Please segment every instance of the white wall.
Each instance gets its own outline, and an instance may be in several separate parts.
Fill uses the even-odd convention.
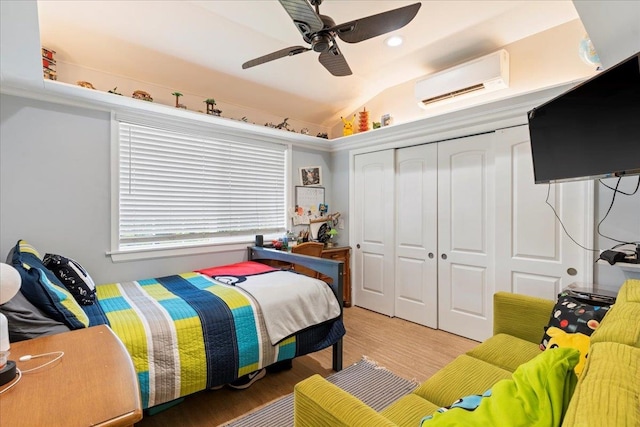
[[[344,227],[338,229],[338,235],[335,240],[339,246],[345,246],[349,244],[349,237],[348,226],[350,217],[349,212],[349,153],[346,151],[333,152],[331,157],[332,169],[332,176],[333,184],[331,189],[333,204],[332,211],[341,213],[341,217]]]
[[[640,2],[636,0],[616,0],[596,1],[574,0],[574,6],[586,28],[605,69],[612,66],[640,51]]]
[[[114,263],[106,254],[110,247],[110,118],[109,113],[27,99],[3,94],[0,98],[0,258],[4,259],[18,239],[25,239],[34,245],[43,255],[47,252],[58,253],[75,259],[82,264],[98,283],[154,277],[239,261],[246,259],[245,251],[165,258],[141,261]],[[330,154],[308,150],[298,153],[294,148],[292,169],[297,170],[298,166],[321,165],[327,168],[327,183],[331,183],[329,167]],[[331,188],[330,184],[326,190],[330,198]]]
[[[325,204],[328,204],[329,212],[334,212],[335,208],[333,204],[333,193],[332,189],[333,185],[333,173],[331,161],[331,154],[328,152],[320,153],[304,148],[296,148],[293,152],[293,186],[292,190],[293,194],[292,205],[295,205],[295,186],[301,186],[302,184],[298,168],[312,166],[320,166],[322,174],[322,185],[325,189]],[[309,225],[300,225],[294,226],[291,224],[290,228],[296,235],[303,231],[309,230]]]
[[[640,243],[640,190],[633,195],[626,195],[618,193],[615,197],[614,203],[609,214],[600,226],[600,233],[596,235],[596,248],[602,250],[610,249],[621,242],[618,241]],[[632,277],[618,266],[598,263],[594,269],[594,282],[603,286],[616,288],[627,278]],[[596,183],[596,233],[597,233],[597,224],[604,218],[611,203],[614,192],[600,183]],[[622,178],[618,189],[625,193],[632,194],[636,188],[640,176]],[[610,187],[615,188],[618,178],[601,180]],[[598,258],[597,252],[594,256],[594,261]]]
[[[0,52],[1,56],[0,67],[0,81],[4,82],[10,79],[28,85],[42,85],[42,68],[40,50],[40,36],[37,15],[37,3],[33,1],[0,1]]]

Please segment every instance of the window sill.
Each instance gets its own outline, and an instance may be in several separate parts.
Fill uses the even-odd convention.
[[[245,250],[247,246],[251,244],[251,240],[241,243],[219,244],[208,244],[199,246],[179,247],[165,247],[124,250],[111,251],[107,253],[111,258],[114,263],[144,260],[182,256],[196,255],[210,253],[229,252],[234,251]]]
[[[211,242],[192,244],[190,245],[153,247],[135,248],[127,250],[115,250],[107,252],[114,263],[174,257],[196,255],[212,253],[243,251],[249,246],[254,244],[254,239],[245,236],[233,238],[226,242],[221,242],[211,243]],[[265,235],[263,240],[268,241],[278,237],[280,235]]]

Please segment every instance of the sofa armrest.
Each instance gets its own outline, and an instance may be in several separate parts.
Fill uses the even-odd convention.
[[[501,292],[494,293],[494,318],[493,329],[494,335],[502,333],[514,336],[537,344],[541,342],[544,332],[544,327],[548,325],[549,319],[555,303],[554,301],[539,298],[520,294]]]
[[[393,427],[393,423],[358,399],[316,374],[298,383],[294,389],[294,426],[299,427],[347,427],[370,426]]]

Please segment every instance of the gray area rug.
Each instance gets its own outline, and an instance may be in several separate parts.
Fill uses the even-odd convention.
[[[327,380],[358,398],[378,412],[394,401],[414,390],[418,386],[417,382],[404,379],[397,376],[387,369],[378,366],[375,362],[364,357],[359,362],[327,377]],[[227,427],[254,427],[258,426],[285,427],[293,426],[293,394],[289,394],[241,418],[226,424]]]

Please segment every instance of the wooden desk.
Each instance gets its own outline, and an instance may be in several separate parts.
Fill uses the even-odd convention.
[[[350,261],[350,253],[351,247],[346,246],[344,247],[335,247],[323,249],[322,258],[338,261],[342,261],[344,263],[343,278],[343,298],[345,307],[350,307],[351,305]]]
[[[124,346],[109,327],[102,325],[10,344],[10,359],[16,362],[18,369],[27,370],[52,360],[50,356],[37,358],[22,362],[18,361],[21,356],[29,354],[33,355],[64,350],[64,356],[59,360],[41,369],[23,374],[21,380],[7,392],[0,395],[0,425],[16,427],[23,426],[131,426],[142,418],[142,409],[137,378],[132,362]]]

